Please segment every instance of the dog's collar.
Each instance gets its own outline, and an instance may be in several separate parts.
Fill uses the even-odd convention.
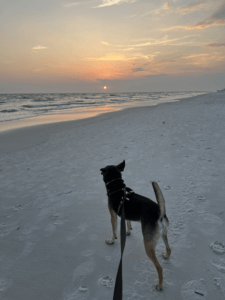
[[[107,193],[107,195],[110,196],[113,194],[121,191],[125,188],[126,188],[126,184],[125,186],[124,182],[122,178],[117,178],[115,179],[110,181],[106,183],[105,182]],[[112,188],[110,188],[107,186],[113,182],[118,181],[119,179],[121,184],[122,182],[122,186],[118,187],[120,186],[117,186],[118,189],[116,190],[112,190]],[[115,185],[114,188],[116,187]]]
[[[118,180],[122,180],[123,182],[123,179],[121,178],[117,178],[113,180],[104,184],[106,185],[106,186],[110,184],[110,183]]]
[[[130,194],[134,193],[133,190],[127,187],[126,186],[124,183],[123,179],[121,178],[117,178],[109,182],[105,183],[107,192],[107,195],[110,196],[115,193],[119,192],[124,191],[125,195],[125,197],[129,196]],[[117,180],[121,180],[123,184],[123,185],[124,186],[119,189],[114,191],[110,191],[107,187],[110,183],[117,181]],[[128,198],[125,199],[129,200]]]

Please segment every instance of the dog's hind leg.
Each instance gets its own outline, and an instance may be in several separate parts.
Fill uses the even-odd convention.
[[[162,238],[164,242],[166,248],[166,252],[165,252],[162,254],[165,259],[169,258],[170,254],[171,254],[171,250],[169,246],[167,235],[167,227],[169,226],[169,222],[166,215],[165,216],[163,219],[162,224],[163,222]]]
[[[153,242],[151,241],[145,241],[144,239],[144,244],[146,253],[155,266],[158,273],[158,276],[159,280],[157,284],[156,283],[156,288],[158,291],[162,290],[163,276],[163,270],[157,259],[156,255],[155,254],[155,246]]]
[[[109,207],[109,204],[108,206],[111,217],[111,220],[113,235],[111,239],[108,239],[107,238],[106,243],[110,245],[114,243],[115,239],[117,239],[117,216],[115,212]]]
[[[169,246],[167,235],[167,231],[166,228],[162,234],[162,238],[164,242],[166,248],[166,252],[165,252],[162,254],[164,258],[167,258],[165,259],[169,258],[170,254],[171,254],[171,250]]]
[[[131,233],[132,228],[131,223],[131,221],[127,220],[127,228],[126,235],[130,235]]]

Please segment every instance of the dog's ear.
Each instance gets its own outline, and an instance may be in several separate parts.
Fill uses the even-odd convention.
[[[100,170],[102,175],[106,173],[106,169],[105,168],[101,168]]]
[[[117,169],[121,172],[123,172],[125,167],[125,159],[123,162],[118,165],[117,164]]]

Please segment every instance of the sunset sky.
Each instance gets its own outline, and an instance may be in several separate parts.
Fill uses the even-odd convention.
[[[164,1],[158,0],[84,0],[80,1],[48,0],[0,0],[0,93],[31,92],[102,92],[106,91],[121,92],[135,91],[139,92],[153,91],[208,90],[225,88],[225,0],[201,0],[197,1],[183,0]]]

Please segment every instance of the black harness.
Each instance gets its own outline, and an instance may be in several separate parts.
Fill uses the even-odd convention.
[[[125,186],[124,182],[122,178],[119,178],[115,179],[109,182],[105,183],[107,192],[107,195],[110,196],[115,193],[120,192],[118,191],[123,191],[126,195],[126,200],[130,200],[127,197],[131,194],[135,192],[130,188]],[[112,188],[110,188],[107,186],[113,182],[117,181],[120,180],[123,186],[124,187],[119,188],[115,190],[112,190]]]

